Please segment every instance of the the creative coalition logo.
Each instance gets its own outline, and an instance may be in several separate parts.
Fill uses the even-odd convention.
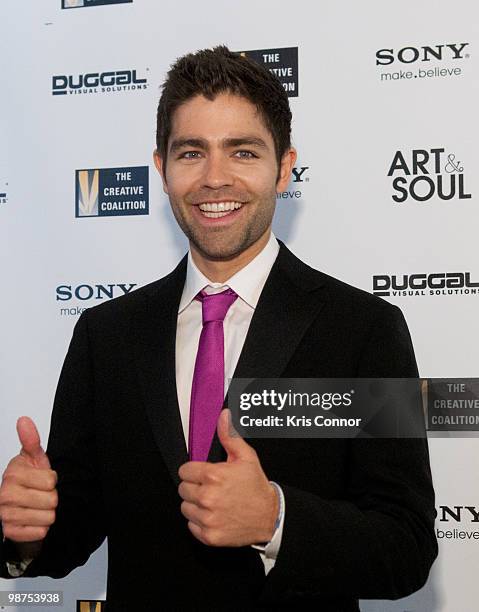
[[[117,4],[126,3],[132,3],[134,0],[62,0],[62,9],[75,8],[94,6],[103,5]]]
[[[403,203],[409,200],[413,200],[417,202],[426,202],[432,199],[437,199],[445,201],[454,200],[466,200],[471,198],[471,194],[466,191],[464,173],[464,166],[462,161],[455,153],[446,152],[445,148],[415,149],[411,151],[396,151],[389,168],[387,176],[392,178],[392,186],[393,190],[392,201],[399,203]]]
[[[242,55],[248,57],[261,64],[262,64],[278,77],[289,97],[297,97],[299,94],[298,71],[298,47],[291,47],[287,48],[282,48],[244,51],[238,52]]]
[[[310,167],[308,166],[297,166],[292,169],[292,176],[289,188],[283,192],[277,192],[276,197],[278,199],[300,199],[302,196],[302,188],[304,184],[310,181],[309,173]]]
[[[75,216],[80,218],[85,217],[105,217],[114,216],[145,215],[149,214],[148,165],[139,167],[132,167],[97,169],[86,169],[76,170],[76,179]]]
[[[379,49],[376,53],[376,66],[381,66],[380,82],[399,81],[417,79],[443,78],[456,77],[463,75],[462,61],[470,58],[468,42],[459,42],[420,46],[406,46],[399,48],[387,48]]]
[[[469,272],[436,272],[432,273],[420,273],[391,275],[387,274],[373,275],[372,279],[373,289],[373,294],[384,297],[388,296],[393,297],[443,296],[448,295],[479,295],[479,281],[474,279],[473,275]]]
[[[62,74],[52,76],[52,95],[75,95],[105,93],[128,91],[144,91],[148,86],[147,78],[139,75],[137,69],[131,70],[122,70],[98,72],[92,72],[81,74],[70,75]]]
[[[465,379],[427,379],[426,385],[427,409],[427,430],[439,432],[444,431],[450,432],[459,431],[479,431],[479,379],[469,378]]]
[[[69,284],[63,284],[56,287],[55,296],[56,301],[61,303],[60,316],[79,316],[87,307],[86,302],[98,303],[98,301],[107,300],[130,293],[138,285],[134,283],[96,284],[84,283],[80,283],[75,285]]]
[[[477,529],[479,521],[479,506],[463,504],[457,505],[439,505],[436,510],[436,535],[438,540],[479,540],[479,529]]]
[[[99,600],[77,600],[76,612],[103,612],[105,609],[105,601]]]

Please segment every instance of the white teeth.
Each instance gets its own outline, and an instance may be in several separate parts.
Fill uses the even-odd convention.
[[[242,203],[233,201],[226,201],[228,202],[210,203],[203,203],[199,205],[200,210],[204,212],[212,212],[216,213],[219,212],[230,211],[238,209],[242,206]]]
[[[232,213],[230,212],[232,211],[224,212],[208,212],[202,211],[202,214],[207,217],[212,218],[217,218],[226,216]]]

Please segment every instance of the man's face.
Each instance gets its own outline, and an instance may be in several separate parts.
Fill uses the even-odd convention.
[[[155,164],[162,175],[164,190],[168,194],[174,215],[180,227],[201,256],[214,260],[230,260],[242,253],[257,242],[270,229],[275,208],[276,192],[286,188],[296,156],[293,148],[284,155],[280,169],[280,177],[277,183],[278,168],[273,139],[253,104],[243,97],[224,93],[211,101],[199,95],[182,104],[173,115],[166,168],[164,173],[161,158],[155,154]]]

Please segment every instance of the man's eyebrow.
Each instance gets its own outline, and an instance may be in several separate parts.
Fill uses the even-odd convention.
[[[256,147],[267,149],[268,147],[265,141],[259,137],[245,136],[240,137],[224,139],[224,147],[227,148],[242,146],[246,145],[251,146],[258,146]]]
[[[254,136],[240,136],[238,137],[224,139],[222,143],[224,148],[232,148],[242,146],[254,146],[268,150],[268,146],[262,138]],[[205,149],[203,150],[208,150],[209,146],[207,140],[200,138],[189,138],[179,138],[172,141],[170,148],[170,153],[174,153],[174,152],[187,147]]]
[[[207,149],[208,145],[204,139],[198,138],[180,138],[174,140],[171,144],[170,148],[170,152],[172,153],[186,147],[198,148]]]

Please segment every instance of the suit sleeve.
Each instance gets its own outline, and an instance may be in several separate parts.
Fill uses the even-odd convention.
[[[45,575],[55,578],[64,577],[75,568],[84,564],[105,538],[106,532],[102,494],[97,456],[97,443],[94,425],[94,381],[88,335],[87,314],[86,310],[77,323],[61,373],[54,401],[47,452],[52,468],[58,472],[57,488],[59,500],[56,512],[56,520],[49,530],[40,554],[28,567],[23,575],[29,577]],[[2,563],[2,577],[9,577],[5,570],[5,563]],[[2,556],[9,554],[6,546]]]
[[[275,566],[268,575],[263,592],[266,601],[292,596],[354,597],[358,599],[396,599],[407,596],[422,587],[426,581],[432,564],[437,555],[437,544],[434,531],[434,498],[426,439],[359,439],[350,441],[350,476],[345,499],[323,499],[314,494],[280,483],[285,494],[286,512],[282,542]],[[397,307],[388,306],[375,321],[360,355],[357,376],[362,378],[393,377],[417,377],[418,373],[410,336],[403,315]],[[322,472],[318,465],[318,479]]]

